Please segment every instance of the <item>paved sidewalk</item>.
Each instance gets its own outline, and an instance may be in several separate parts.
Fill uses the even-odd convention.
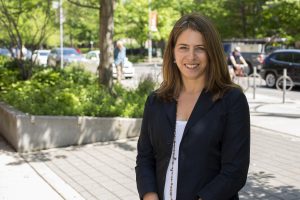
[[[136,145],[137,138],[104,143],[97,143],[88,145],[54,149],[20,155],[15,152],[0,137],[0,200],[35,199],[47,199],[51,200],[62,199],[111,200],[134,200],[139,198],[136,189],[134,166],[135,168]],[[280,100],[259,94],[254,101],[250,93],[246,93],[251,113],[251,161],[247,183],[240,193],[241,200],[254,200],[258,199],[271,200],[300,200],[300,194],[300,126],[300,101],[292,101],[288,100],[286,104],[281,104]]]
[[[0,200],[19,200],[23,199],[38,200],[43,199],[44,196],[47,199],[53,199],[58,200],[63,199],[57,191],[49,185],[46,180],[42,177],[18,154],[3,140],[2,136],[0,136]]]
[[[263,128],[275,131],[300,137],[300,101],[291,100],[287,100],[284,105],[281,98],[277,98],[261,95],[256,95],[256,99],[254,101],[252,93],[248,92],[250,93],[246,93],[250,109],[251,115],[251,125],[254,126]]]

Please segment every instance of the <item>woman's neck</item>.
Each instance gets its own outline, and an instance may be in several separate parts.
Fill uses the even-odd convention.
[[[196,95],[201,93],[204,87],[204,84],[198,81],[184,81],[182,90],[180,91],[183,93],[192,95]]]

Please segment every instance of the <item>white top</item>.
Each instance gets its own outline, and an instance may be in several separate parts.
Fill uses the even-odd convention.
[[[178,165],[178,157],[179,148],[182,138],[185,127],[187,123],[187,121],[176,121],[176,130],[175,153],[175,157],[177,158],[175,161],[174,159],[173,172],[173,178],[172,195],[172,199],[175,200],[176,200],[177,186]],[[170,196],[171,178],[172,174],[171,172],[172,164],[172,154],[171,157],[168,167],[168,169],[166,174],[166,178],[164,190],[164,200],[169,200],[171,199]]]

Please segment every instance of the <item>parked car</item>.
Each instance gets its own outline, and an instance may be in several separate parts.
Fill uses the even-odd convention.
[[[84,63],[86,59],[85,58],[82,54],[78,53],[76,49],[74,48],[63,48],[63,65],[66,66],[72,63]],[[48,66],[53,66],[55,67],[60,66],[61,60],[61,49],[59,48],[55,48],[51,50],[48,56],[47,63]]]
[[[100,61],[100,56],[99,58],[100,54],[100,51],[98,50],[94,50],[90,51],[85,55],[86,59],[98,61],[97,62],[98,65]]]
[[[3,56],[11,57],[11,55],[10,51],[6,48],[0,48],[0,55]]]
[[[276,82],[279,77],[283,75],[283,69],[287,68],[287,75],[291,78],[295,85],[300,85],[300,50],[294,49],[285,49],[283,50],[277,50],[272,53],[264,59],[263,65],[260,74],[265,81],[266,81],[266,85],[269,87],[274,87],[276,86]]]
[[[123,74],[125,78],[133,78],[134,74],[135,74],[135,70],[133,66],[132,62],[129,61],[127,57],[126,56],[123,70]],[[95,61],[97,64],[98,66],[100,62],[100,51],[98,50],[92,50],[94,51],[89,51],[86,55],[86,59]],[[113,65],[113,78],[117,78],[117,72],[116,67],[117,66]]]
[[[47,59],[50,52],[50,50],[35,50],[33,53],[31,58],[33,63],[37,64],[38,65],[46,66],[47,64]]]

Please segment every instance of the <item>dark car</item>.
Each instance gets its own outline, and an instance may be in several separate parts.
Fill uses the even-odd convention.
[[[264,59],[263,65],[260,74],[265,81],[266,81],[266,85],[269,87],[274,87],[276,86],[276,82],[279,77],[283,75],[283,69],[287,68],[287,75],[291,78],[294,83],[294,85],[300,85],[300,50],[296,49],[286,49],[282,50],[277,50],[272,53]]]
[[[85,61],[85,57],[81,54],[76,51],[76,49],[72,48],[63,48],[63,64],[64,66],[68,65],[72,63],[79,63],[77,64],[84,63]],[[55,48],[51,50],[49,56],[48,54],[47,64],[48,66],[52,66],[56,67],[60,66],[61,60],[61,49],[59,48]]]

